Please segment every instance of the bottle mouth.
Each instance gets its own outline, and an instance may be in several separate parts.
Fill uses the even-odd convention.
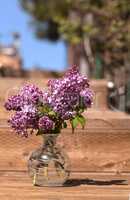
[[[43,139],[45,140],[48,139],[46,140],[51,139],[49,140],[57,138],[59,134],[55,134],[45,133],[47,134],[42,134]]]
[[[43,141],[45,149],[46,148],[50,148],[51,149],[55,146],[57,137],[58,137],[58,134],[43,134],[45,135],[41,135],[43,136]]]

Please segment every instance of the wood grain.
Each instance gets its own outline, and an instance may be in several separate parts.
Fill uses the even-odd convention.
[[[128,200],[129,195],[130,191],[130,187],[129,183],[130,179],[130,174],[125,174],[125,173],[119,176],[116,175],[111,173],[75,173],[71,174],[70,180],[68,182],[65,187],[40,187],[32,186],[32,183],[26,172],[8,171],[0,171],[0,199],[3,200],[44,200],[42,199],[49,200],[104,200]]]

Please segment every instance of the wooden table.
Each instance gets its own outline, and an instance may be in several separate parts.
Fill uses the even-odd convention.
[[[65,187],[37,187],[32,186],[32,184],[31,180],[28,176],[27,172],[23,171],[0,171],[0,200],[129,200],[130,198],[129,196],[130,192],[130,174],[128,173],[124,173],[120,175],[116,175],[111,173],[102,173],[104,172],[98,173],[72,173],[70,179],[66,185]]]

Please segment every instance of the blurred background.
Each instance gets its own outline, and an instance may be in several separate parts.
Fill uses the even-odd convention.
[[[56,78],[62,76],[67,69],[72,65],[76,65],[79,67],[81,74],[86,75],[91,79],[106,79],[108,90],[108,104],[111,109],[124,111],[130,114],[130,22],[130,0],[11,0],[13,1],[5,0],[0,2],[1,11],[0,16],[0,67],[1,91],[5,92],[5,88],[9,88],[10,84],[17,85],[22,80],[31,80],[29,79],[45,80],[49,78]],[[8,84],[8,87],[4,87]]]

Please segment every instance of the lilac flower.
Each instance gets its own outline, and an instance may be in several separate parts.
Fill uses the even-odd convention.
[[[19,95],[15,95],[9,98],[5,104],[5,108],[8,110],[15,110],[16,111],[21,110],[22,104],[23,106],[23,101],[22,97],[18,94]]]
[[[31,84],[30,85],[26,85],[20,90],[18,95],[15,95],[9,98],[5,104],[5,108],[8,110],[13,110],[17,111],[22,110],[23,106],[31,104],[35,104],[42,99],[43,93],[39,88]]]
[[[11,126],[17,133],[27,137],[28,135],[28,130],[35,130],[39,131],[39,129],[44,131],[42,133],[52,132],[52,134],[54,130],[55,133],[61,129],[64,122],[64,120],[72,120],[76,117],[80,115],[82,119],[81,113],[86,108],[91,106],[93,97],[92,91],[89,88],[89,83],[86,77],[81,75],[76,67],[74,67],[66,73],[64,77],[60,79],[52,80],[48,81],[48,90],[43,93],[39,88],[32,84],[25,85],[19,92],[18,95],[13,96],[9,98],[5,104],[5,108],[10,111],[11,110],[16,111],[15,115],[10,118],[9,122]],[[48,113],[54,113],[51,115]],[[47,116],[51,116],[51,120],[49,117]],[[83,103],[80,101],[83,100]]]
[[[86,87],[89,87],[89,82],[86,76],[80,75],[79,70],[75,65],[74,67],[69,70],[68,71],[65,75],[65,79],[69,78],[68,79],[69,84],[73,86],[76,91],[80,91],[80,89],[82,89]]]
[[[86,108],[91,106],[93,101],[93,94],[91,89],[87,88],[83,90],[80,92],[81,97],[83,97],[83,103],[85,107]]]
[[[54,122],[50,119],[48,118],[50,117],[44,116],[40,118],[39,121],[39,128],[43,130],[43,131],[47,131],[52,130],[53,126],[54,126]]]
[[[26,104],[31,104],[29,103],[37,104],[42,98],[43,93],[39,88],[32,84],[28,84],[23,87],[22,88],[20,91],[20,95],[21,95],[23,99]]]
[[[36,116],[35,118],[32,114],[31,116],[31,113],[26,113],[22,111],[18,111],[20,112],[16,112],[9,121],[9,122],[11,126],[17,133],[27,137],[28,136],[28,132],[27,129],[36,129],[37,127]]]
[[[45,94],[47,95],[43,95],[44,102],[45,102],[63,119],[65,119],[65,116],[70,116],[71,119],[72,115],[68,115],[69,111],[71,114],[79,106],[80,100],[80,92],[86,88],[90,87],[89,86],[88,79],[87,80],[86,76],[81,76],[77,68],[72,68],[72,69],[68,71],[62,79],[56,80],[50,80],[48,84],[49,89],[48,93]],[[68,120],[68,117],[67,118]]]
[[[28,113],[29,115],[29,113],[33,116],[35,116],[37,114],[37,110],[35,106],[31,104],[29,105],[24,105],[22,108],[23,113]]]
[[[74,111],[72,112],[66,112],[66,113],[62,115],[62,119],[65,120],[67,120],[73,118],[75,115],[76,117],[76,112]]]
[[[57,90],[58,87],[61,81],[61,79],[53,79],[48,81],[48,86],[51,92],[52,91]]]

